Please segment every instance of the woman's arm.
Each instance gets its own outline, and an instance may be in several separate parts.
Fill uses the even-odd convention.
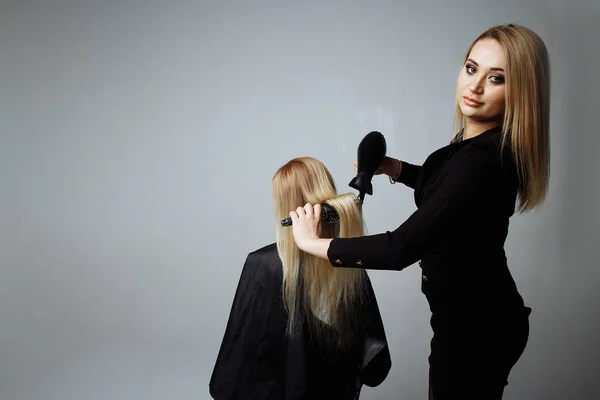
[[[421,166],[413,164],[394,158],[387,156],[385,156],[377,170],[375,171],[375,175],[385,174],[386,175],[395,182],[400,182],[413,189],[415,189],[419,174],[421,170]],[[354,169],[357,173],[358,169],[357,159],[354,159]]]
[[[457,227],[461,220],[475,208],[484,206],[481,194],[486,190],[484,185],[488,172],[489,153],[474,146],[466,148],[454,157],[460,157],[450,169],[441,185],[432,197],[426,202],[395,230],[380,234],[353,238],[319,239],[316,234],[320,216],[320,205],[313,206],[309,204],[290,213],[293,220],[294,237],[300,249],[319,257],[328,259],[333,266],[391,270],[400,270],[420,260],[424,254],[435,247],[452,229]]]
[[[411,164],[405,161],[398,160],[399,166],[399,170],[390,176],[394,181],[402,183],[411,188],[415,189],[419,174],[420,174],[422,167],[418,165]]]

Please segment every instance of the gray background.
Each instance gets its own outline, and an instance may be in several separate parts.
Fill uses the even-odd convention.
[[[506,399],[599,399],[598,293],[599,172],[597,123],[600,59],[600,6],[597,2],[525,1],[340,1],[269,2],[181,1],[3,1],[0,10],[0,400],[208,399],[208,383],[244,258],[249,252],[274,240],[270,179],[277,168],[292,157],[307,155],[322,159],[334,175],[340,192],[354,191],[346,185],[354,175],[352,163],[359,140],[372,129],[380,130],[386,137],[389,154],[417,163],[450,140],[456,76],[468,44],[483,30],[494,23],[517,22],[535,29],[547,42],[552,62],[552,174],[549,198],[540,211],[513,218],[507,246],[510,265],[527,304],[532,307],[530,344],[511,376]],[[415,265],[401,272],[371,272],[389,337],[394,364],[388,379],[378,388],[364,390],[363,399],[425,399],[427,382],[427,359],[430,336],[428,305],[419,290],[420,274]],[[377,176],[373,195],[365,200],[366,221],[371,234],[393,229],[415,210],[411,191]]]

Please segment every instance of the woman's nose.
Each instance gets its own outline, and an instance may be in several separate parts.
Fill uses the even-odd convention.
[[[480,94],[483,93],[483,83],[481,79],[478,79],[474,78],[470,84],[468,89],[474,93]]]

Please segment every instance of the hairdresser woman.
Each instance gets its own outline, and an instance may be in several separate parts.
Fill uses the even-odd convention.
[[[333,266],[398,271],[418,262],[422,270],[421,288],[430,306],[433,335],[429,360],[429,398],[434,400],[453,399],[501,400],[510,371],[522,354],[528,341],[530,308],[526,307],[508,268],[504,247],[510,217],[516,212],[530,211],[543,203],[546,195],[549,177],[549,63],[546,47],[539,36],[527,28],[510,24],[490,28],[475,39],[467,51],[457,83],[456,96],[458,126],[450,144],[432,153],[421,166],[386,157],[377,171],[413,189],[417,210],[395,230],[364,237],[323,239],[317,236],[321,206],[308,204],[291,212],[294,238],[300,249],[329,261]]]

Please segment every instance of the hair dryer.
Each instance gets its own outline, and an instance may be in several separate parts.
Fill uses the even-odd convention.
[[[361,204],[364,200],[364,193],[372,195],[373,191],[371,180],[386,154],[386,144],[384,136],[379,131],[372,131],[363,138],[358,147],[357,152],[357,176],[350,181],[349,186],[355,189],[359,190],[359,196]]]

